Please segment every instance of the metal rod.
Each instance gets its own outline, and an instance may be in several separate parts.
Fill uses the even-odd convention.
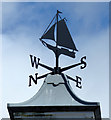
[[[37,80],[45,77],[49,74],[50,74],[54,73],[52,72],[45,74],[38,77],[37,76]]]
[[[77,63],[79,64],[75,64],[67,67],[61,68],[61,72],[65,71],[72,68],[82,64],[83,63]]]
[[[66,75],[68,79],[72,80],[72,81],[76,82],[78,81],[73,78],[67,75]]]
[[[59,60],[58,57],[59,59],[57,46],[58,44],[58,17],[59,11],[57,10],[56,18],[57,22],[56,37],[56,70],[58,69],[59,65]],[[57,72],[58,71],[56,71],[56,72]]]
[[[54,70],[54,69],[46,65],[39,63],[37,64],[40,65],[40,66],[45,68],[53,72]]]

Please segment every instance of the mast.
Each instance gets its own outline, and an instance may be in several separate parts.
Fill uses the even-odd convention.
[[[57,22],[56,37],[56,74],[58,69],[59,64],[59,60],[58,57],[59,59],[57,46],[58,44],[58,17],[59,11],[57,10],[56,18]]]

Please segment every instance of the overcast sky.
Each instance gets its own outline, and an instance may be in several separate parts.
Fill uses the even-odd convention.
[[[48,25],[51,20],[56,13],[57,9],[63,12],[62,17],[67,17],[67,24],[72,36],[78,50],[77,54],[75,59],[73,59],[63,55],[61,55],[60,60],[60,65],[61,67],[80,62],[80,58],[86,55],[87,57],[87,63],[88,65],[86,69],[82,70],[78,67],[74,69],[70,70],[64,73],[74,77],[79,75],[83,79],[82,83],[83,87],[81,90],[75,87],[75,83],[71,82],[71,87],[72,85],[74,91],[77,96],[84,100],[93,102],[95,101],[100,102],[101,109],[102,113],[102,117],[109,117],[109,20],[109,3],[106,2],[102,3],[95,2],[97,3],[67,3],[69,2],[63,3],[54,3],[46,2],[48,3],[26,2],[27,3],[14,2],[8,3],[3,3],[2,10],[2,54],[2,104],[2,117],[9,117],[7,109],[7,103],[23,102],[23,101],[27,100],[33,96],[38,90],[42,84],[43,80],[38,81],[38,85],[34,85],[29,88],[28,85],[28,78],[30,74],[34,75],[36,71],[40,75],[46,73],[47,71],[41,68],[40,66],[38,70],[31,67],[30,62],[29,55],[31,54],[39,57],[41,62],[53,67],[55,66],[55,57],[52,51],[49,50],[42,45],[39,40],[45,29]]]

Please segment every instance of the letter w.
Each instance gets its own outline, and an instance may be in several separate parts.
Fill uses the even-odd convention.
[[[30,55],[31,63],[32,67],[34,67],[34,64],[37,70],[39,62],[40,59],[38,57],[38,62],[37,64],[36,57],[34,55],[34,59],[32,55]]]

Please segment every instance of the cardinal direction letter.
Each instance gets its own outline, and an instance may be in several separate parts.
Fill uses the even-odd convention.
[[[76,77],[76,87],[81,88],[82,88],[81,84],[82,78],[77,76]]]
[[[36,58],[34,55],[34,58],[32,54],[31,56],[30,54],[31,64],[33,68],[35,65],[36,70],[38,67],[38,63],[39,65],[40,58]],[[38,60],[38,61],[37,62],[37,60]]]
[[[85,56],[81,58],[81,64],[82,64],[84,65],[79,68],[84,69],[86,66],[87,65],[85,61],[84,62],[84,58],[86,61],[86,56]]]
[[[37,84],[37,77],[38,73],[35,73],[35,79],[31,74],[29,77],[29,88],[31,85],[31,81],[32,79],[34,83]]]

